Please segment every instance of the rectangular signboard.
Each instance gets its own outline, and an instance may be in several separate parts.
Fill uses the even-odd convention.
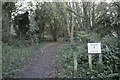
[[[101,53],[101,43],[88,43],[88,53]]]

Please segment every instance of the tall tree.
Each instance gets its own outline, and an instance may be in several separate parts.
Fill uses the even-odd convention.
[[[89,13],[90,2],[83,2],[83,10],[84,18],[83,22],[84,28],[85,30],[89,30],[91,26],[90,22]]]
[[[2,5],[2,34],[3,38],[2,36],[3,41],[5,41],[9,40],[10,34],[11,22],[12,22],[11,18],[11,14],[12,12],[15,8],[15,3],[13,2],[3,2]]]
[[[37,32],[39,35],[39,42],[41,40],[42,34],[45,28],[46,23],[47,19],[47,17],[46,13],[47,15],[46,4],[45,4],[40,3],[36,5],[37,7],[35,11],[35,20],[39,29],[38,28]]]

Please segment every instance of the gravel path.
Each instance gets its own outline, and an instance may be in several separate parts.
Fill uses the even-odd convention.
[[[45,46],[46,47],[41,48],[39,53],[36,57],[31,63],[32,64],[27,65],[22,72],[20,76],[22,78],[48,78],[55,77],[52,75],[54,75],[57,69],[56,67],[56,63],[55,65],[57,59],[56,58],[56,54],[58,47],[60,44],[61,43],[56,43],[58,42],[54,43],[50,43]]]

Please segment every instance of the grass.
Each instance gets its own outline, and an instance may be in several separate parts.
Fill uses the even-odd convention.
[[[2,77],[2,42],[0,40],[0,80]]]
[[[15,78],[19,77],[19,75],[24,65],[27,63],[37,55],[40,48],[48,43],[44,42],[43,42],[40,44],[32,46],[27,46],[23,45],[21,41],[18,42],[20,43],[13,43],[15,44],[11,43],[13,44],[3,43],[2,46],[2,74],[3,78],[9,78],[7,77],[11,78]],[[16,44],[18,45],[13,45]]]
[[[12,77],[19,72],[20,68],[20,67],[22,64],[23,63],[24,63],[27,58],[28,60],[28,56],[29,58],[31,54],[32,56],[32,53],[30,49],[28,48],[30,47],[21,47],[21,48],[13,46],[10,46],[6,44],[3,44],[2,48],[3,47],[2,53],[4,54],[2,54],[3,62],[3,77]]]

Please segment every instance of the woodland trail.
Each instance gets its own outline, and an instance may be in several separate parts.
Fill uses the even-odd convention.
[[[54,76],[56,72],[58,69],[56,66],[57,59],[56,58],[56,54],[58,50],[57,50],[60,45],[60,43],[56,42],[51,42],[53,43],[49,43],[42,48],[40,50],[38,55],[32,60],[31,64],[27,65],[23,70],[20,76],[20,78],[53,78],[56,76]]]

